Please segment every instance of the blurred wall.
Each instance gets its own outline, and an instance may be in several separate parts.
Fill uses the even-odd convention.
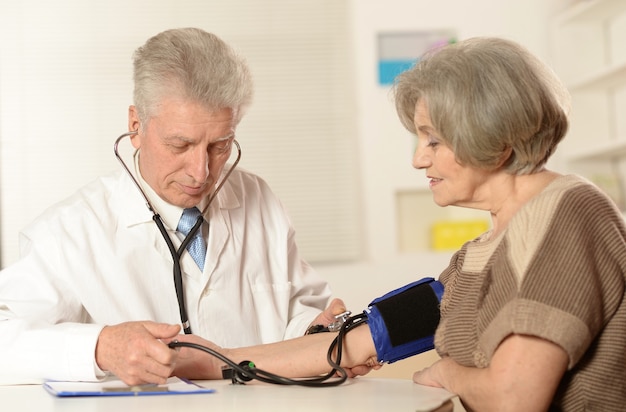
[[[344,298],[352,310],[361,310],[372,298],[419,277],[438,274],[450,257],[451,252],[434,253],[427,250],[410,253],[400,252],[398,246],[397,192],[404,190],[420,190],[424,193],[425,205],[414,212],[425,222],[436,216],[451,217],[464,216],[464,210],[440,209],[430,203],[423,173],[410,168],[413,140],[402,128],[397,120],[387,87],[380,86],[377,81],[378,37],[380,33],[447,29],[454,31],[459,39],[475,36],[493,35],[506,37],[521,42],[541,57],[549,61],[549,23],[552,16],[575,0],[528,0],[521,2],[504,2],[500,0],[385,0],[343,0],[349,9],[349,18],[346,24],[354,73],[350,80],[354,91],[356,142],[352,150],[357,153],[359,197],[354,213],[359,217],[362,228],[362,258],[357,261],[338,264],[316,262],[316,267],[331,283],[337,295]],[[126,111],[105,104],[107,98],[114,98],[126,105],[131,100],[130,53],[149,36],[171,25],[194,25],[202,20],[185,1],[139,1],[131,3],[114,0],[102,3],[62,0],[53,3],[42,0],[26,0],[19,2],[0,0],[0,62],[6,59],[6,50],[15,50],[15,40],[31,36],[35,30],[43,40],[51,32],[65,42],[86,43],[84,53],[97,53],[89,43],[116,42],[125,50],[123,66],[111,64],[108,74],[122,80],[123,92],[113,96],[104,81],[101,87],[89,86],[98,111],[89,118],[75,118],[83,101],[60,102],[57,98],[69,88],[80,88],[93,83],[88,70],[81,79],[57,73],[61,81],[55,86],[45,85],[46,94],[37,95],[38,84],[17,85],[25,90],[14,100],[0,99],[0,160],[0,217],[3,265],[17,259],[17,231],[53,201],[63,198],[76,188],[101,173],[118,167],[111,155],[111,139],[125,130]],[[54,138],[78,127],[81,131],[79,139],[91,139],[94,133],[111,138],[93,142],[89,150],[105,153],[102,161],[94,161],[79,151],[71,154],[75,162],[70,169],[64,161],[56,161],[59,151],[76,151],[75,142],[62,142]],[[50,67],[24,67],[0,64],[0,78],[17,79],[23,74],[37,80],[37,73],[47,74]],[[19,106],[29,99],[37,103],[29,114],[29,122],[16,129],[1,128],[17,111]],[[255,15],[220,15],[230,34],[246,28]],[[23,206],[5,190],[8,186],[33,188],[32,203]],[[44,166],[33,176],[23,177],[18,169],[25,163]],[[91,39],[77,36],[81,29],[95,26],[102,27]],[[39,140],[32,137],[32,127],[50,124]],[[151,32],[134,28],[133,21],[150,21]],[[0,94],[16,85],[0,82]],[[20,135],[30,133],[32,141],[25,144]],[[53,50],[55,60],[70,58]],[[52,195],[38,196],[39,188]],[[295,91],[294,100],[306,98]],[[112,63],[121,56],[109,56]],[[55,189],[68,181],[73,184]],[[235,0],[232,4],[245,4],[240,0]]]

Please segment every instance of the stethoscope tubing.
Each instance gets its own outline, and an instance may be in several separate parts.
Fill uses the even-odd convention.
[[[241,157],[241,148],[237,140],[233,140],[237,148],[238,153],[237,157],[223,178],[209,197],[207,204],[198,218],[196,222],[184,239],[178,249],[176,249],[166,229],[160,216],[154,208],[137,180],[121,157],[118,149],[119,143],[123,138],[137,134],[137,130],[121,134],[114,143],[114,154],[137,188],[145,200],[147,208],[153,213],[152,219],[153,219],[167,245],[173,260],[173,279],[178,302],[180,319],[185,334],[192,334],[184,297],[184,292],[180,260],[187,246],[201,226],[204,219],[203,217],[214,199],[225,183],[239,162]]]

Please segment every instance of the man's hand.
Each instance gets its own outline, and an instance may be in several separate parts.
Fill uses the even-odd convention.
[[[174,339],[180,331],[180,326],[146,321],[144,322],[129,322],[103,328],[99,336],[95,353],[97,365],[103,370],[110,372],[129,385],[136,385],[148,383],[163,384],[172,375],[178,355],[177,351],[171,349],[161,340],[168,341]]]
[[[317,316],[310,326],[316,325],[320,325],[327,326],[336,320],[335,316],[343,313],[347,310],[344,303],[341,299],[335,298],[331,302],[327,308],[321,313]]]

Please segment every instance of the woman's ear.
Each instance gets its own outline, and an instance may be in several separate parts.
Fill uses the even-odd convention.
[[[512,160],[513,148],[509,146],[501,154],[495,169],[499,169],[509,164]]]

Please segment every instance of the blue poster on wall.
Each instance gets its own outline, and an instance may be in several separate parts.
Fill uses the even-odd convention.
[[[395,32],[379,33],[378,38],[378,81],[380,85],[385,86],[392,85],[396,76],[414,65],[418,60],[421,55],[428,51],[456,41],[456,37],[453,31],[449,30],[434,30],[430,31],[400,32]]]

